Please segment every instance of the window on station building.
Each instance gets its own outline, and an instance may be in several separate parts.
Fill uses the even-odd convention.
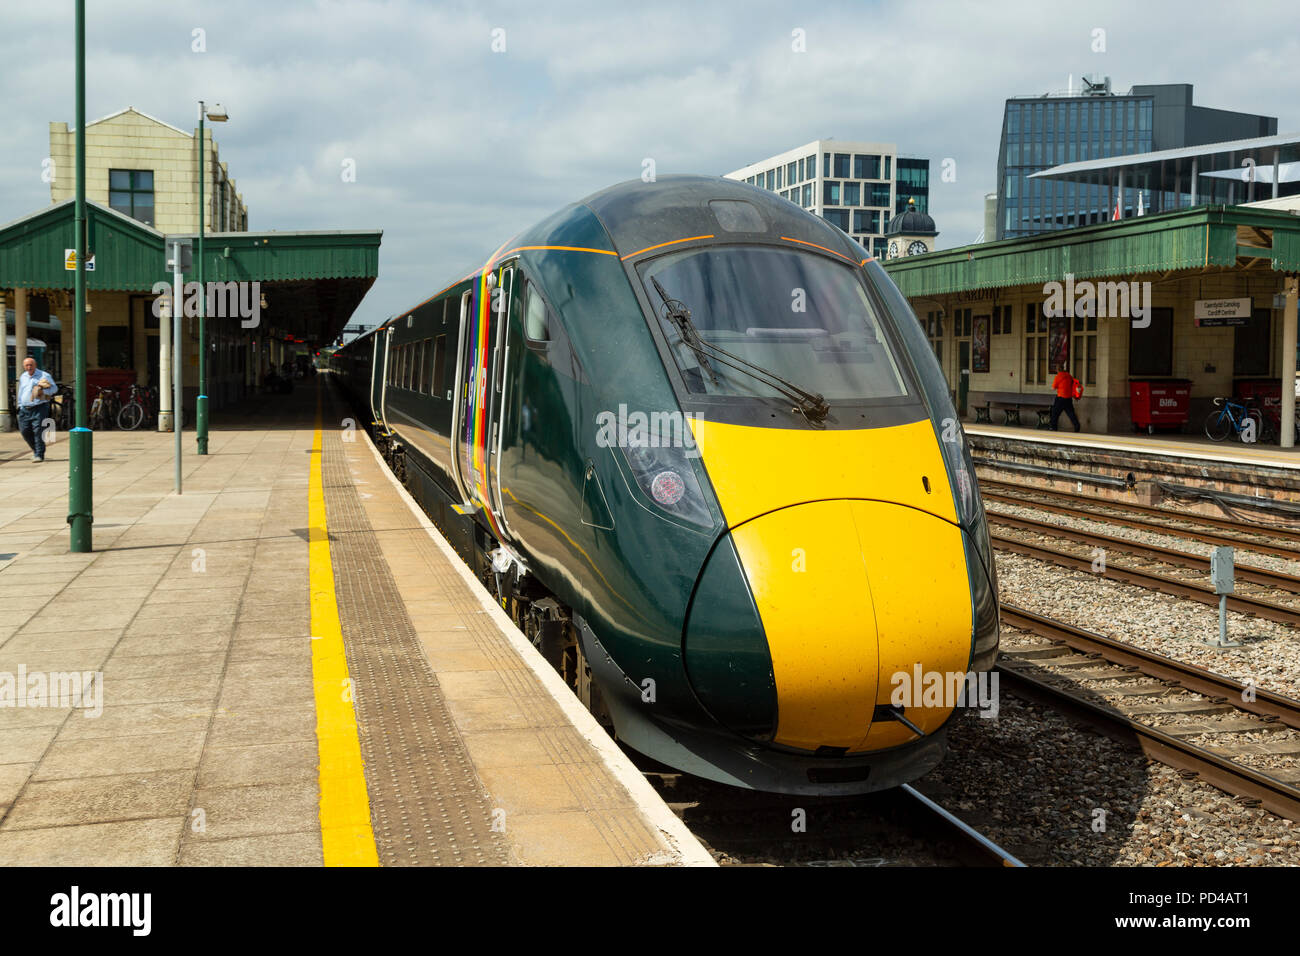
[[[929,311],[926,316],[925,329],[927,338],[941,366],[943,359],[943,343],[944,333],[942,312]]]
[[[1129,337],[1129,377],[1148,376],[1172,376],[1173,309],[1169,308],[1150,308],[1150,324],[1145,328],[1136,328],[1130,322]]]
[[[813,204],[813,185],[810,183],[803,186],[803,200],[802,205],[806,208],[811,208]]]
[[[774,170],[775,174],[775,181],[774,190],[781,190],[784,185],[783,178],[784,180],[784,166],[779,166]]]
[[[870,196],[866,203],[867,205],[884,207],[890,207],[890,187],[889,183],[871,183],[870,186]]]
[[[765,188],[772,191],[775,187],[775,170],[768,170],[765,174]]]
[[[1012,333],[1012,307],[1008,305],[994,305],[992,311],[991,332],[995,335]]]
[[[1086,385],[1093,385],[1097,382],[1098,322],[1096,315],[1090,316],[1073,316],[1072,321],[1072,333],[1070,354],[1072,366],[1071,374]]]
[[[1042,313],[1041,303],[1027,303],[1025,307],[1025,358],[1024,385],[1046,385],[1050,380],[1047,373],[1048,345],[1048,317]]]
[[[787,185],[792,185],[797,181],[798,163],[794,162],[789,162],[786,167],[786,177]]]
[[[823,204],[830,205],[840,205],[840,183],[836,182],[825,182],[823,185]]]
[[[828,178],[832,175],[831,170],[831,153],[823,153],[822,176]]]
[[[843,205],[850,206],[856,206],[861,205],[861,187],[859,183],[850,182],[843,185]]]
[[[111,208],[150,226],[154,225],[154,173],[150,170],[131,170],[109,169],[109,204]]]
[[[834,175],[838,178],[849,178],[851,158],[850,154],[844,154],[836,153],[834,156]]]
[[[812,180],[816,175],[816,154],[807,156],[805,166],[805,178]]]
[[[1272,333],[1272,312],[1267,309],[1254,309],[1245,326],[1234,327],[1233,373],[1237,376],[1258,376],[1269,375],[1272,369],[1271,355]]]

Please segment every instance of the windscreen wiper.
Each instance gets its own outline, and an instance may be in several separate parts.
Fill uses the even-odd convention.
[[[716,385],[719,381],[709,362],[710,359],[749,375],[778,391],[796,404],[796,409],[810,421],[821,422],[828,416],[830,409],[822,394],[805,390],[761,366],[757,365],[705,340],[694,323],[689,309],[680,301],[670,297],[656,278],[651,279],[667,310],[666,318],[678,328],[683,344],[695,351],[700,358],[702,367]]]

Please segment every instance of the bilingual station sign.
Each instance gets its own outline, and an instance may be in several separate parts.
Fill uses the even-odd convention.
[[[1245,326],[1251,314],[1252,303],[1249,297],[1248,298],[1196,300],[1194,314],[1196,327]]]
[[[72,248],[67,248],[64,253],[64,263],[66,271],[76,271],[77,265],[76,249]],[[85,268],[87,272],[95,270],[95,257],[92,253],[87,259]]]

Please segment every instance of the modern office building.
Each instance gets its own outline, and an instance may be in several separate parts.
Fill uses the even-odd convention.
[[[1082,90],[1069,89],[1064,93],[1012,97],[1006,101],[997,168],[997,239],[1019,237],[1111,220],[1115,216],[1116,192],[1100,175],[1088,182],[1032,179],[1035,172],[1066,164],[1277,134],[1277,118],[1194,106],[1192,84],[1136,85],[1127,93],[1113,93],[1108,78],[1085,79]],[[1202,202],[1227,202],[1227,184],[1207,185],[1201,195]],[[1121,218],[1137,213],[1139,193],[1134,189],[1127,198]]]
[[[929,213],[929,160],[899,156],[896,144],[840,141],[825,138],[754,163],[725,175],[775,192],[841,228],[874,255],[885,258],[890,217],[903,212],[911,199],[914,211]]]

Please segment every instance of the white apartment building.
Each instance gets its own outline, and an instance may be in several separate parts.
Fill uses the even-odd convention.
[[[896,144],[859,142],[824,139],[766,158],[725,175],[773,191],[841,228],[875,256],[885,258],[887,247],[886,232],[891,216],[905,207],[909,198],[915,199],[918,211],[927,212],[929,161],[899,156]]]

